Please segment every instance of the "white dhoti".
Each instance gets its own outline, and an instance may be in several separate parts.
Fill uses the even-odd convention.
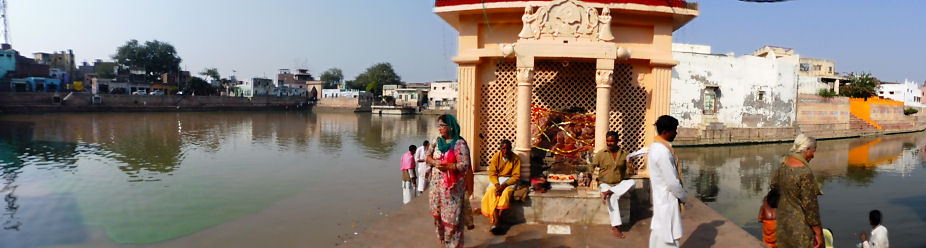
[[[616,185],[610,185],[602,182],[599,186],[599,191],[603,193],[609,191],[614,193],[606,199],[610,220],[611,226],[618,226],[622,224],[622,222],[619,207],[619,200],[621,196],[634,187],[636,181],[630,180],[624,180]]]
[[[417,191],[421,192],[425,191],[427,186],[429,182],[429,179],[431,167],[426,165],[422,166],[423,165],[418,165],[416,171],[417,169],[418,174],[416,175],[419,175],[417,179]]]
[[[402,181],[402,186],[403,204],[406,204],[412,200],[412,198],[416,196],[415,185],[413,181]]]
[[[678,248],[679,246],[679,239],[674,239],[672,243],[666,243],[663,238],[658,235],[657,232],[651,232],[650,238],[649,241],[649,246],[647,247],[654,248]]]

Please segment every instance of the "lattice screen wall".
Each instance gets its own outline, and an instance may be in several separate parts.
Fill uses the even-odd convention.
[[[571,61],[567,63],[560,61],[543,61],[537,60],[535,64],[532,97],[532,104],[554,110],[561,110],[574,107],[584,108],[589,114],[594,114],[596,101],[595,62]],[[481,132],[484,137],[478,164],[485,165],[497,149],[497,144],[504,139],[515,140],[516,119],[515,106],[517,96],[516,75],[516,65],[514,61],[503,61],[496,64],[495,81],[482,85],[482,115]],[[621,147],[629,151],[634,151],[643,146],[646,108],[646,93],[645,88],[633,85],[631,66],[627,64],[617,64],[613,75],[614,79],[611,96],[611,110],[609,124],[609,130],[618,130],[621,134]]]
[[[644,87],[638,85],[633,82],[632,67],[628,64],[616,64],[613,75],[613,80],[610,99],[609,130],[617,130],[621,135],[620,142],[620,146],[628,152],[633,152],[645,146],[645,131],[646,127],[645,118],[647,110],[647,93]],[[637,167],[642,167],[644,160],[640,159],[634,161]]]
[[[499,62],[496,66],[494,82],[484,83],[482,87],[482,105],[481,110],[482,116],[480,125],[482,129],[480,133],[484,136],[482,144],[480,148],[480,158],[476,158],[475,164],[482,166],[488,166],[488,162],[497,150],[497,147],[500,141],[506,139],[511,140],[514,144],[516,133],[516,105],[517,94],[516,75],[517,73],[515,61],[509,62]]]

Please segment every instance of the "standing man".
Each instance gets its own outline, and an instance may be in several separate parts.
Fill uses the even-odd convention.
[[[401,158],[402,182],[403,204],[408,204],[415,195],[416,169],[415,170],[416,164],[413,153],[414,154],[417,149],[416,145],[409,145],[408,152],[403,154]]]
[[[502,211],[510,208],[510,198],[515,186],[520,178],[520,168],[521,162],[519,157],[512,152],[512,143],[507,139],[500,142],[499,150],[490,161],[490,165],[488,169],[490,183],[487,187],[486,191],[482,199],[481,210],[483,215],[489,218],[490,222],[490,231],[495,229]]]
[[[627,163],[627,152],[621,149],[618,144],[619,140],[619,133],[612,131],[606,132],[606,149],[602,150],[595,154],[591,163],[589,164],[587,174],[591,175],[596,168],[600,168],[598,175],[599,189],[602,198],[607,206],[610,219],[612,234],[616,237],[622,239],[625,237],[618,227],[622,224],[618,203],[621,196],[634,186],[634,180],[625,180],[629,173]]]
[[[671,144],[677,134],[678,119],[664,114],[658,118],[656,122],[657,135],[649,150],[647,164],[649,170],[652,194],[653,210],[649,247],[679,247],[679,241],[683,234],[682,223],[680,214],[681,204],[686,201],[686,193],[679,180],[677,158]]]
[[[429,141],[425,140],[422,145],[422,146],[417,148],[415,152],[414,157],[417,163],[417,172],[418,177],[417,184],[417,189],[418,195],[422,195],[426,187],[429,182],[430,178],[431,167],[427,165],[426,161],[427,157],[427,150],[429,146]]]

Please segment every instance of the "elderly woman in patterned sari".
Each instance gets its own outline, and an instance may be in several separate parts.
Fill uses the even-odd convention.
[[[466,189],[466,172],[471,170],[470,153],[469,148],[465,140],[460,137],[460,127],[453,115],[447,114],[438,117],[438,128],[440,136],[436,138],[428,153],[427,163],[434,168],[431,175],[431,191],[429,196],[430,204],[430,213],[434,218],[439,240],[444,247],[463,247],[464,219],[464,205]]]
[[[822,234],[818,200],[818,196],[821,192],[809,165],[809,161],[813,159],[816,148],[816,139],[800,133],[796,138],[789,154],[773,175],[770,184],[770,189],[778,189],[780,197],[778,202],[776,230],[777,247],[782,248],[803,247],[820,247],[822,243]]]

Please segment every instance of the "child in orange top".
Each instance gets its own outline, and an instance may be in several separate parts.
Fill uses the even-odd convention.
[[[776,248],[776,213],[779,197],[777,189],[771,189],[763,200],[763,204],[760,208],[758,220],[763,224],[763,229],[762,233],[763,237],[763,242],[771,248]]]

